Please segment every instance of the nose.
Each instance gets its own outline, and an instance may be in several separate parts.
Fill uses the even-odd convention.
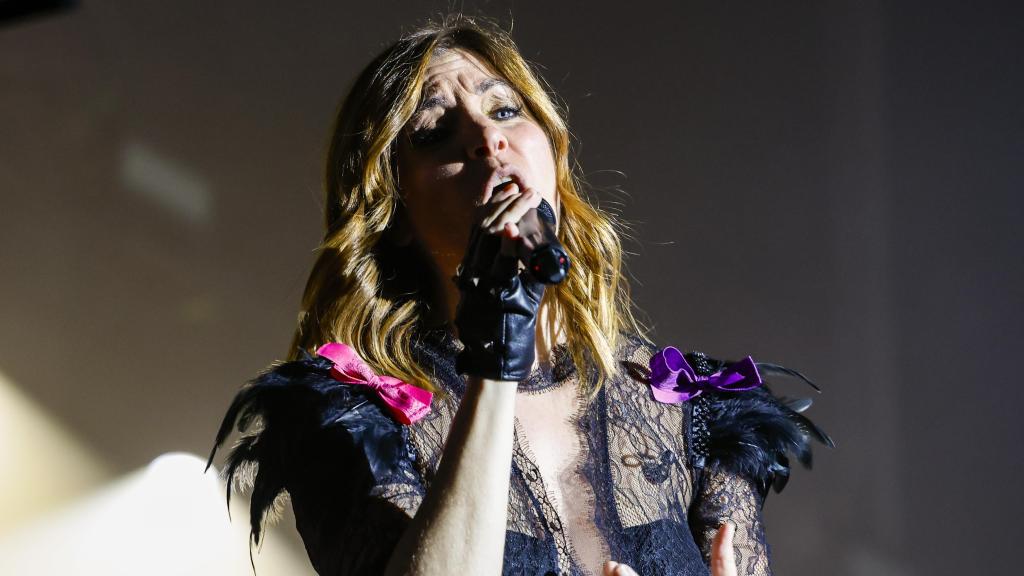
[[[470,132],[467,138],[467,153],[470,158],[477,159],[497,156],[508,147],[509,143],[506,136],[502,130],[487,119],[474,119],[471,123]]]

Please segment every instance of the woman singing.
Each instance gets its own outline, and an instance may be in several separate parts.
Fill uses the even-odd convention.
[[[797,373],[748,358],[731,363],[648,343],[632,314],[617,228],[608,215],[592,207],[578,189],[564,119],[539,78],[503,31],[460,18],[420,29],[390,46],[361,72],[337,115],[326,163],[325,235],[307,284],[289,361],[275,364],[239,392],[217,436],[218,447],[236,425],[245,434],[228,458],[225,475],[251,489],[252,539],[258,544],[266,511],[287,494],[310,559],[318,574],[461,575],[624,575],[771,574],[761,512],[769,487],[780,491],[789,473],[787,454],[809,464],[809,439],[832,442],[800,413],[808,401],[785,403],[771,395],[761,376]]]

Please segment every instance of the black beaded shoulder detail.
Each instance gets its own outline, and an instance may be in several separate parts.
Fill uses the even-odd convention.
[[[689,433],[690,457],[690,463],[695,475],[695,481],[698,485],[709,454],[710,442],[709,418],[710,414],[709,397],[705,393],[691,400],[691,425]],[[698,376],[709,376],[715,372],[716,368],[703,352],[695,351],[685,354],[687,362],[691,365]]]
[[[812,464],[811,439],[815,440],[831,448],[835,444],[826,433],[800,413],[812,404],[809,398],[790,400],[776,397],[766,384],[752,390],[738,392],[708,391],[691,400],[691,417],[688,437],[696,483],[700,483],[703,470],[708,467],[716,467],[754,480],[763,498],[771,487],[778,493],[784,488],[790,473],[789,456],[793,455],[808,469]],[[728,363],[707,356],[700,352],[691,352],[684,355],[698,376],[709,376],[723,369]],[[757,363],[758,369],[764,374],[778,374],[798,377],[813,385],[797,372],[771,364]]]

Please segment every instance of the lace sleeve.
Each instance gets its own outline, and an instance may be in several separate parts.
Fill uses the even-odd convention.
[[[690,513],[690,524],[705,560],[709,565],[711,544],[721,523],[727,520],[735,525],[734,547],[739,575],[771,575],[769,547],[766,542],[761,512],[770,487],[779,492],[784,488],[790,472],[790,455],[809,468],[812,461],[810,442],[814,439],[830,447],[834,446],[830,437],[800,413],[810,405],[810,400],[786,400],[775,396],[766,384],[749,390],[733,392],[710,391],[692,400],[689,439],[697,487]],[[685,356],[698,375],[707,376],[718,372],[729,364],[695,352]],[[772,364],[760,363],[756,368],[762,372],[805,378],[797,372]]]
[[[734,548],[738,575],[768,576],[772,574],[761,514],[764,501],[752,482],[744,477],[717,468],[707,470],[704,476],[702,489],[697,496],[691,516],[691,523],[695,538],[706,562],[709,566],[711,545],[719,526],[727,520],[735,524]]]
[[[389,417],[363,388],[340,383],[330,377],[331,362],[323,358],[306,356],[302,359],[273,366],[239,391],[224,417],[209,463],[234,426],[244,434],[229,454],[223,474],[228,481],[228,500],[233,492],[250,492],[251,544],[258,544],[265,524],[290,498],[298,529],[314,569],[323,576],[382,573],[394,547],[421,502],[424,491],[414,466],[415,456],[407,429]]]

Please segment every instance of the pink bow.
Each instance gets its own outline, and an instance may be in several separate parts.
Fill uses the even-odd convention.
[[[409,426],[423,417],[429,412],[432,392],[413,386],[394,377],[376,374],[358,355],[352,347],[343,343],[332,342],[323,345],[317,350],[317,354],[334,362],[331,372],[332,377],[341,383],[370,386],[379,395],[397,420]]]

